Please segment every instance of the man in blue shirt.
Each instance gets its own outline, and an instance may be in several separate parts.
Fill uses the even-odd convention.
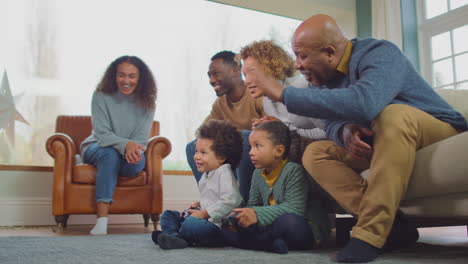
[[[436,93],[414,68],[412,64],[396,45],[384,40],[370,39],[346,39],[333,18],[325,15],[315,15],[302,23],[295,31],[292,41],[292,47],[296,57],[296,66],[311,84],[310,90],[291,87],[283,87],[272,79],[261,73],[257,77],[257,89],[261,89],[274,101],[281,101],[286,105],[288,112],[327,120],[326,132],[331,141],[317,141],[308,146],[303,157],[303,165],[310,174],[342,207],[358,219],[352,231],[352,239],[336,256],[336,261],[355,263],[372,261],[381,253],[408,246],[416,242],[419,236],[416,228],[409,223],[398,209],[401,200],[405,193],[413,169],[416,150],[459,133],[468,129],[466,120]],[[358,173],[370,167],[370,176],[365,180]]]

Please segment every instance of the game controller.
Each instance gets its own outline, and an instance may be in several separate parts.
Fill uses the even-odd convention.
[[[199,207],[190,207],[190,208],[185,210],[181,212],[181,217],[184,218],[190,216],[191,213],[187,210],[201,210],[201,208]]]
[[[237,217],[239,214],[238,212],[234,212],[233,214],[225,216],[221,218],[221,222],[222,226],[231,227],[237,227],[237,221],[238,221]]]

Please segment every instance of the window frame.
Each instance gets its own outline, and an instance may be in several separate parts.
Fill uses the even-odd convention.
[[[25,171],[46,172],[53,172],[54,168],[53,166],[48,166],[16,165],[10,165],[0,164],[0,171]],[[192,171],[186,170],[163,170],[163,175],[187,176],[189,176],[193,175]]]
[[[419,52],[420,57],[421,73],[426,80],[435,88],[436,88],[433,82],[433,63],[431,53],[431,38],[441,33],[450,32],[452,49],[453,51],[453,35],[452,31],[457,28],[468,24],[468,5],[463,6],[446,12],[445,13],[426,20],[425,0],[417,0],[418,20],[418,24]],[[456,80],[455,57],[453,53],[449,56],[444,58],[452,58],[453,72],[454,81],[451,83],[437,88],[453,86],[455,90],[457,84],[466,82],[466,80],[459,82]],[[442,58],[436,61],[444,60]],[[448,0],[446,1],[450,4]]]

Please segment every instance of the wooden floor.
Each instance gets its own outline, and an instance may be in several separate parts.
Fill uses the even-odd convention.
[[[468,247],[468,238],[466,226],[457,226],[453,227],[419,228],[420,237],[419,242],[438,245],[455,246],[459,246]],[[73,225],[66,228],[63,233],[54,232],[54,227],[50,226],[39,226],[17,227],[0,227],[0,236],[43,236],[47,237],[58,236],[73,236],[88,235],[93,226],[91,225]],[[148,233],[148,236],[153,230],[152,224],[146,230],[142,224],[129,224],[125,225],[109,225],[108,232],[110,235],[115,234],[143,234]]]

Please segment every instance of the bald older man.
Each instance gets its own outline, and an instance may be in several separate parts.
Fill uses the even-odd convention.
[[[321,186],[334,197],[342,207],[358,219],[352,231],[352,239],[336,256],[337,262],[370,262],[381,253],[408,246],[416,242],[419,236],[417,229],[408,222],[399,208],[400,201],[405,194],[414,163],[416,150],[459,133],[468,129],[466,120],[438,95],[420,75],[399,48],[388,41],[373,39],[346,39],[334,19],[326,15],[316,15],[303,22],[295,31],[292,41],[292,47],[296,57],[296,66],[310,83],[311,89],[300,89],[292,87],[284,87],[265,75],[258,75],[257,87],[273,100],[283,102],[291,113],[328,120],[326,127],[327,136],[333,141],[321,141],[310,144],[304,153],[303,164],[306,169]],[[370,167],[370,176],[365,180],[358,173]]]

